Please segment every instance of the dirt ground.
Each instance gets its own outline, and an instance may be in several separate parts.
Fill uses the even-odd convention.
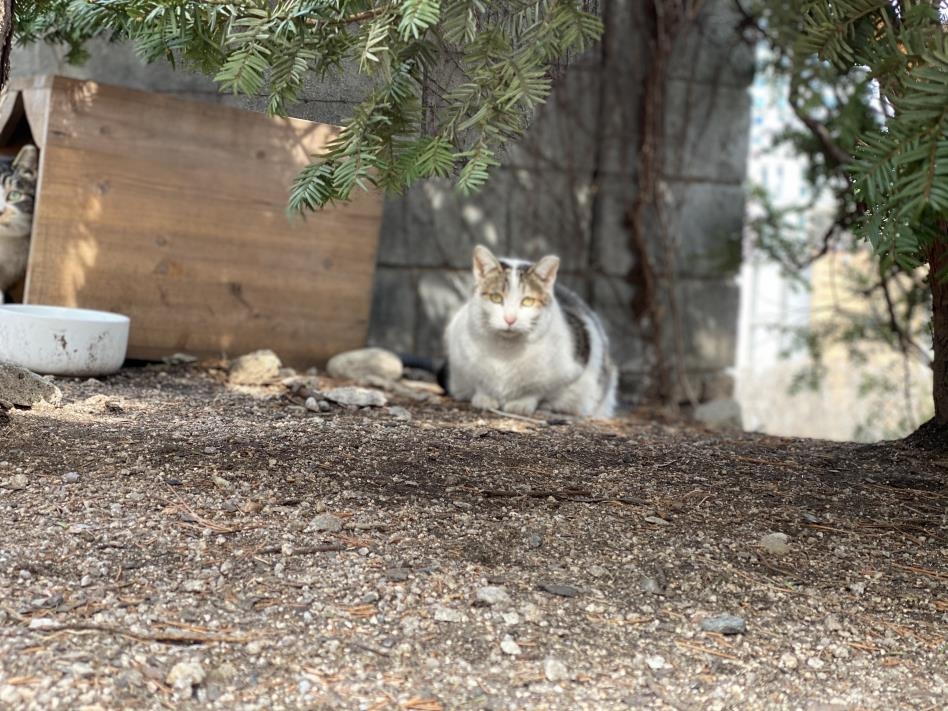
[[[948,701],[948,457],[893,444],[866,446],[705,431],[634,416],[610,423],[534,422],[475,412],[446,400],[390,395],[392,407],[309,412],[285,386],[234,389],[215,368],[186,365],[129,369],[103,380],[60,380],[65,406],[13,411],[0,428],[0,709],[352,709],[435,711],[439,709],[945,709]],[[741,617],[727,633],[704,630],[725,614]]]

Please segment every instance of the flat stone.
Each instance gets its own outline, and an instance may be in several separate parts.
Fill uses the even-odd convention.
[[[14,490],[24,490],[29,484],[29,479],[24,473],[18,473],[13,475],[7,483],[7,487]]]
[[[569,673],[565,664],[560,660],[553,658],[547,658],[544,662],[544,675],[549,682],[556,682],[565,680],[569,678]]]
[[[758,545],[765,550],[769,554],[778,556],[787,554],[790,550],[787,534],[775,532],[766,535],[761,538]]]
[[[231,384],[240,385],[265,385],[277,381],[280,377],[280,371],[282,364],[279,358],[272,350],[265,349],[252,352],[237,358],[230,365],[228,380]]]
[[[179,662],[173,666],[166,677],[166,683],[176,689],[185,690],[200,684],[204,681],[206,674],[200,663],[191,661]]]
[[[343,524],[343,520],[331,514],[320,514],[313,519],[309,526],[310,530],[318,532],[338,532],[342,530]]]
[[[453,609],[439,605],[435,608],[434,615],[434,620],[441,622],[458,623],[463,621],[464,617],[462,613]]]
[[[741,617],[728,614],[724,614],[713,617],[704,619],[701,623],[701,629],[705,631],[728,635],[742,634],[746,632],[746,621]]]
[[[640,580],[639,586],[642,591],[651,594],[661,596],[666,595],[666,586],[664,582],[655,577],[645,577]]]
[[[506,654],[513,656],[519,655],[523,652],[521,648],[511,636],[507,635],[502,639],[500,646],[502,651]]]
[[[387,399],[384,393],[378,390],[373,389],[349,386],[332,389],[321,393],[325,399],[343,405],[362,407],[381,407],[387,405]]]
[[[403,373],[403,368],[401,360],[394,352],[381,348],[372,347],[349,351],[335,355],[328,361],[327,372],[333,378],[353,380],[359,380],[371,377],[379,378],[385,381],[395,381],[401,378]]]
[[[489,606],[502,606],[507,605],[512,601],[506,590],[503,587],[490,585],[481,587],[476,591],[476,600],[479,602]]]
[[[20,366],[5,362],[0,362],[0,401],[21,407],[31,407],[44,402],[53,405],[59,405],[62,401],[62,393],[57,386],[33,372]]]

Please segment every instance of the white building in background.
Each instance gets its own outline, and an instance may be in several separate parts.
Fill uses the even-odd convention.
[[[843,348],[832,348],[822,360],[827,370],[820,389],[790,393],[795,378],[810,362],[805,350],[793,347],[795,330],[811,327],[817,320],[831,318],[837,303],[836,274],[842,263],[858,264],[859,258],[847,253],[830,253],[803,273],[804,284],[783,274],[779,266],[746,238],[743,264],[740,275],[741,297],[736,374],[736,390],[745,429],[773,434],[838,439],[875,439],[908,433],[898,422],[906,413],[903,401],[891,393],[867,397],[861,391],[865,373],[901,371],[902,363],[889,352],[881,351],[867,364],[858,366],[851,363]],[[800,125],[787,100],[788,84],[761,70],[752,85],[752,123],[748,173],[749,184],[764,187],[776,207],[795,207],[814,200],[806,177],[807,161],[786,144],[775,146],[773,140],[787,128]],[[797,226],[801,238],[815,244],[832,220],[835,207],[833,195],[827,194],[819,197]],[[917,419],[930,390],[931,374],[919,366],[910,370],[915,403],[909,405],[908,420]],[[864,262],[871,269],[871,258]]]

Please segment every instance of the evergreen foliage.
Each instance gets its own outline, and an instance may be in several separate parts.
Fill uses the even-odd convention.
[[[597,40],[603,28],[598,17],[585,10],[581,0],[248,0],[237,2],[178,0],[42,0],[16,3],[15,32],[20,42],[44,40],[68,46],[70,60],[82,60],[86,41],[98,35],[132,40],[144,61],[164,59],[193,66],[213,77],[223,90],[246,95],[266,95],[268,112],[282,116],[301,96],[308,77],[331,81],[350,67],[371,78],[366,93],[336,139],[297,178],[290,194],[291,210],[315,209],[329,202],[348,199],[352,189],[373,184],[398,193],[424,177],[453,176],[460,191],[475,191],[485,183],[503,145],[523,132],[535,107],[547,98],[556,65]]]

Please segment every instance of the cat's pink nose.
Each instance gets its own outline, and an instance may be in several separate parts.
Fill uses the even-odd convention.
[[[508,326],[512,326],[516,321],[518,316],[514,315],[508,315],[504,314],[504,319]]]

